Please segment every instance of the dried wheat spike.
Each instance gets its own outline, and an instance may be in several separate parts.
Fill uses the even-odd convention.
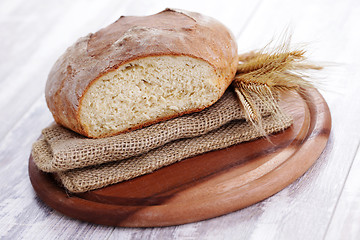
[[[253,95],[256,95],[261,101],[279,121],[283,121],[285,117],[279,106],[278,102],[274,96],[279,91],[298,90],[302,88],[313,87],[312,83],[304,78],[307,77],[304,73],[308,69],[319,70],[323,68],[314,64],[306,63],[305,50],[299,50],[289,51],[286,43],[279,48],[271,53],[262,51],[245,53],[239,56],[239,64],[237,68],[237,72],[232,84],[239,99],[248,121],[252,122],[257,129],[261,132],[265,132],[261,124],[262,118],[254,102]]]

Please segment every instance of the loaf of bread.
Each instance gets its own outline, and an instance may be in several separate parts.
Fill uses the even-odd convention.
[[[167,9],[154,15],[142,17],[131,16],[127,17],[122,16],[117,21],[93,34],[81,38],[62,55],[54,65],[48,77],[45,96],[49,108],[57,123],[88,137],[95,138],[111,136],[185,114],[199,111],[215,103],[222,95],[231,82],[235,74],[238,61],[236,41],[230,31],[223,25],[214,19],[197,13],[180,10]]]

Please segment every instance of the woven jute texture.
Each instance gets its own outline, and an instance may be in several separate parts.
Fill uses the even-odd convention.
[[[40,170],[47,172],[54,172],[66,189],[72,192],[84,192],[103,187],[139,176],[150,173],[158,169],[186,158],[214,150],[225,148],[229,146],[260,137],[264,134],[256,130],[253,125],[245,121],[243,112],[234,93],[228,90],[220,100],[212,106],[200,112],[187,115],[163,122],[138,130],[112,137],[100,139],[89,139],[77,134],[58,125],[54,124],[42,131],[42,138],[33,144],[32,155],[35,163]],[[266,134],[277,132],[285,129],[291,125],[292,119],[288,117],[279,122],[259,103],[260,113],[264,116],[263,125]]]

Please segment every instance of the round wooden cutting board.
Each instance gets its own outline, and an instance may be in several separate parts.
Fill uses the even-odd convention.
[[[327,105],[325,101],[316,89],[305,90],[302,94],[294,93],[282,96],[281,101],[282,108],[295,119],[293,126],[283,132],[270,136],[271,142],[265,139],[261,139],[236,145],[228,148],[199,155],[160,169],[151,174],[146,175],[127,181],[85,193],[72,195],[67,192],[56,183],[52,175],[41,172],[34,164],[31,155],[29,161],[29,174],[31,182],[37,194],[47,205],[68,216],[81,220],[94,223],[117,226],[144,227],[164,226],[181,224],[208,219],[238,210],[258,202],[278,192],[304,174],[319,157],[326,145],[331,130],[331,116]]]

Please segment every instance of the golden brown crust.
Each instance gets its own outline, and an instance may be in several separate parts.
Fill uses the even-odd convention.
[[[196,13],[178,10],[167,9],[157,14],[143,17],[120,17],[117,21],[95,33],[79,39],[75,44],[68,48],[66,52],[57,60],[48,77],[45,94],[48,106],[53,115],[56,122],[81,134],[88,136],[87,130],[80,123],[79,114],[82,98],[90,85],[100,77],[126,63],[143,57],[167,55],[184,55],[204,60],[213,66],[219,75],[217,86],[220,90],[219,99],[230,83],[235,74],[237,63],[237,47],[234,38],[229,30],[219,22],[209,17]],[[155,120],[135,128],[138,128],[178,116],[177,115]],[[203,110],[201,109],[194,109],[183,114]]]

